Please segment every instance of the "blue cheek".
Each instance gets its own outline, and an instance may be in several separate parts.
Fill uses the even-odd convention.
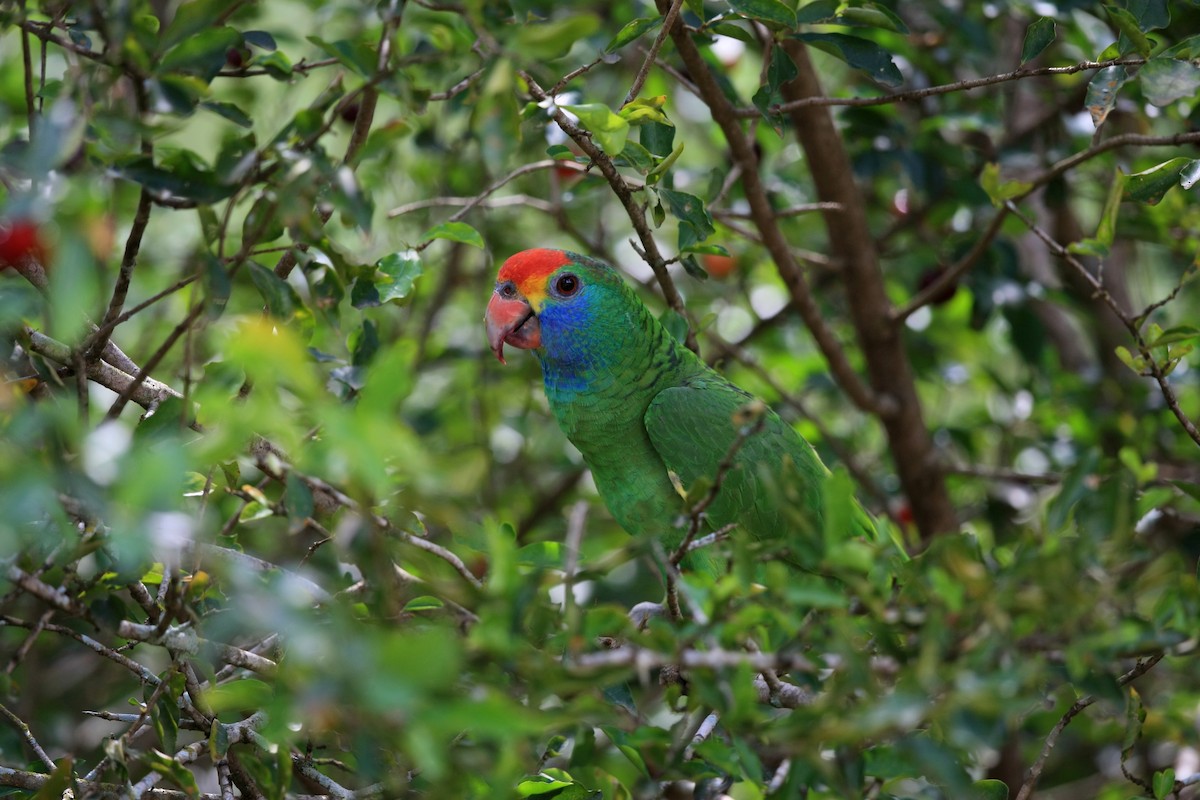
[[[565,366],[577,363],[583,359],[589,346],[587,333],[592,321],[589,304],[582,302],[586,299],[581,295],[569,301],[548,301],[539,316],[543,347],[548,360]]]

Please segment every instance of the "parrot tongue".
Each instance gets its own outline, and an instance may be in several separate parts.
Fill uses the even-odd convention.
[[[503,297],[498,294],[494,294],[488,306],[485,316],[488,341],[491,348],[501,363],[506,363],[503,353],[504,343],[523,349],[533,349],[541,346],[540,329],[537,318],[529,305],[524,299]]]

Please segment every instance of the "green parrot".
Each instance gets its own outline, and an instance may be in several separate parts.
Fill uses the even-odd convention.
[[[563,432],[584,457],[601,496],[617,522],[633,536],[656,536],[671,550],[679,545],[686,532],[684,493],[701,480],[713,481],[737,437],[743,438],[704,517],[712,530],[731,523],[754,539],[783,543],[781,557],[801,568],[814,569],[820,557],[824,522],[823,491],[828,471],[810,444],[769,408],[710,368],[663,327],[614,268],[597,260],[562,250],[532,249],[515,254],[502,265],[485,315],[489,346],[504,364],[504,344],[533,351],[542,365],[546,398]],[[847,534],[875,534],[870,517],[855,501]]]

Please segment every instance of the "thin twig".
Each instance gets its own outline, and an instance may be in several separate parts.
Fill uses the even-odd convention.
[[[672,4],[666,15],[661,28],[637,73],[635,79],[624,100],[622,107],[626,106],[637,98],[644,84],[662,46],[668,36],[683,5],[683,0],[673,0]]]
[[[1047,247],[1051,252],[1065,261],[1093,290],[1094,296],[1102,300],[1127,329],[1141,357],[1145,360],[1150,377],[1154,378],[1167,405],[1186,432],[1196,444],[1200,446],[1200,430],[1181,408],[1177,395],[1167,378],[1167,371],[1152,354],[1138,324],[1103,285],[1102,281],[1082,264],[1070,251],[1041,228],[1018,209],[1014,202],[1007,201],[1006,206],[1010,212],[1024,223]]]
[[[1031,768],[1028,776],[1021,786],[1015,800],[1028,800],[1035,788],[1051,751],[1054,747],[1059,736],[1068,724],[1081,712],[1096,701],[1097,697],[1093,695],[1085,695],[1074,702],[1052,729],[1046,739],[1041,752]],[[1165,655],[1160,653],[1143,660],[1139,660],[1135,666],[1117,679],[1118,686],[1125,686],[1153,668]]]
[[[1147,63],[1145,58],[1122,57],[1105,61],[1089,61],[1063,67],[1024,67],[1005,73],[876,97],[859,98],[809,97],[787,102],[771,107],[768,112],[775,114],[813,106],[824,106],[859,107],[885,105],[922,99],[926,97],[964,91],[991,85],[1038,76],[1067,74],[1119,65],[1132,66]],[[752,118],[762,115],[758,109],[744,108],[737,111],[739,117]]]

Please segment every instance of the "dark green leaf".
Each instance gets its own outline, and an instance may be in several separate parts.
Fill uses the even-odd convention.
[[[874,27],[904,34],[910,32],[903,20],[890,9],[880,4],[868,2],[861,5],[851,6],[843,9],[839,17],[839,22],[854,26]]]
[[[205,292],[206,312],[209,319],[217,319],[223,314],[231,293],[232,285],[227,271],[219,259],[213,254],[206,252],[201,257],[203,264],[203,284]]]
[[[659,194],[671,212],[679,221],[679,249],[684,250],[698,242],[702,241],[715,232],[711,216],[700,198],[690,194],[666,189],[658,189]]]
[[[858,37],[836,33],[802,33],[795,37],[844,61],[852,67],[861,70],[878,82],[889,87],[895,87],[903,84],[903,76],[893,61],[891,54],[874,42]]]
[[[194,160],[194,154],[182,153],[174,164],[157,166],[147,157],[139,156],[116,166],[114,172],[121,177],[147,187],[153,191],[177,196],[203,203],[214,203],[227,198],[236,190],[236,186],[222,184],[212,172],[205,169]]]
[[[973,782],[967,796],[967,800],[1007,800],[1009,793],[1008,787],[1003,781],[994,779],[987,779]]]
[[[608,44],[605,48],[605,53],[612,53],[662,24],[663,17],[654,18],[640,18],[627,23]]]
[[[178,6],[170,24],[162,33],[159,45],[161,53],[213,25],[229,9],[226,0],[190,0]]]
[[[775,129],[778,134],[782,133],[784,118],[782,114],[772,111],[772,107],[783,102],[781,87],[792,80],[798,75],[798,69],[783,47],[774,47],[767,72],[767,83],[759,88],[751,100],[762,114],[765,120]]]
[[[652,154],[659,157],[666,157],[671,154],[676,130],[673,126],[655,122],[651,122],[640,127],[640,141],[644,148]]]
[[[176,72],[195,75],[208,82],[217,74],[226,63],[227,51],[241,43],[241,34],[229,27],[220,27],[207,29],[184,40],[165,54],[157,65],[156,72],[159,76]]]
[[[278,48],[275,39],[269,32],[260,30],[252,30],[242,32],[242,36],[245,43],[266,51],[272,52]]]
[[[1179,157],[1162,163],[1143,171],[1130,175],[1125,188],[1132,199],[1154,205],[1160,201],[1167,191],[1180,183],[1181,178],[1189,168],[1193,169],[1199,160]]]
[[[729,5],[735,12],[747,18],[762,22],[771,27],[779,27],[787,29],[794,29],[797,23],[795,10],[779,0],[729,0]]]
[[[252,120],[244,111],[234,104],[210,100],[200,101],[200,107],[211,111],[241,127],[249,129],[253,126]]]
[[[811,24],[823,22],[831,22],[836,15],[839,5],[838,0],[813,0],[815,1],[802,4],[796,13],[798,24]]]
[[[1148,56],[1153,46],[1141,28],[1137,19],[1130,11],[1112,4],[1105,4],[1104,8],[1111,22],[1120,32],[1125,43],[1120,50],[1121,55],[1132,49],[1137,51],[1141,56]]]
[[[360,41],[340,40],[329,42],[317,36],[307,36],[308,41],[318,46],[330,56],[362,77],[369,78],[374,74],[377,54]]]
[[[394,253],[383,258],[375,265],[376,273],[375,282],[380,302],[405,299],[412,291],[416,281],[423,271],[420,259],[416,254]]]
[[[1022,49],[1021,63],[1024,64],[1041,54],[1056,38],[1055,21],[1048,17],[1041,17],[1027,27]]]
[[[284,504],[293,532],[302,529],[306,521],[312,517],[314,512],[314,501],[312,492],[307,483],[293,470],[288,472],[284,497]]]
[[[279,319],[288,319],[301,304],[300,300],[291,286],[272,271],[250,260],[246,265],[250,273],[253,282],[263,298],[271,315]]]

